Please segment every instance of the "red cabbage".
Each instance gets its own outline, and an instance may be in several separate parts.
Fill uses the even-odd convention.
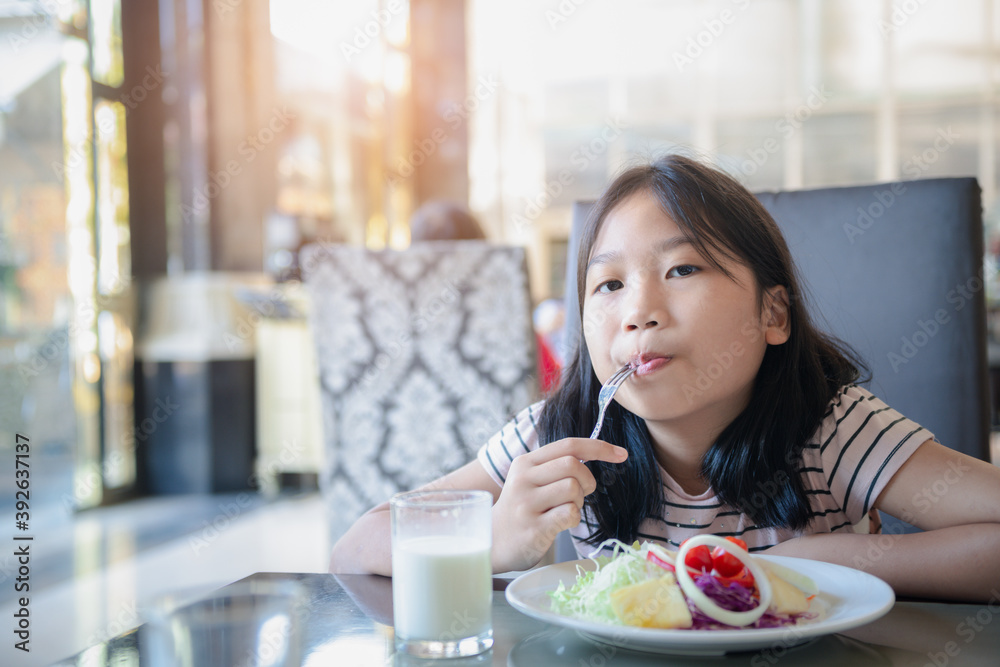
[[[757,607],[759,603],[752,590],[733,582],[724,585],[710,574],[704,572],[694,578],[695,584],[710,598],[723,609],[739,612],[748,611]],[[756,622],[744,627],[749,628],[772,628],[793,625],[801,618],[811,618],[812,614],[780,615],[768,610]],[[743,629],[719,622],[704,613],[688,599],[688,605],[691,612],[693,623],[691,629]]]

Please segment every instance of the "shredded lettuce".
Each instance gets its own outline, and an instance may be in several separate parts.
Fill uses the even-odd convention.
[[[591,557],[597,564],[597,570],[585,571],[578,566],[576,583],[568,589],[561,582],[556,590],[550,593],[552,610],[558,613],[575,617],[584,620],[623,625],[614,613],[610,600],[611,593],[626,586],[644,581],[651,577],[645,556],[645,550],[636,549],[616,540],[609,540],[598,547],[597,552],[607,544],[613,544],[614,548],[613,557],[601,556]]]

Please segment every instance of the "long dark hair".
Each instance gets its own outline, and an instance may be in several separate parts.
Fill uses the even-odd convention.
[[[547,400],[538,426],[543,444],[567,437],[587,437],[595,422],[599,388],[583,333],[588,324],[583,315],[585,272],[597,234],[610,211],[633,194],[645,190],[656,197],[663,211],[690,237],[701,255],[725,272],[718,259],[723,256],[747,266],[755,277],[758,306],[762,307],[766,290],[784,285],[788,296],[789,339],[783,345],[768,345],[747,408],[725,428],[703,458],[701,472],[722,502],[744,512],[759,526],[802,528],[810,521],[810,508],[798,472],[803,446],[817,428],[829,404],[841,387],[858,381],[864,366],[854,351],[811,325],[788,247],[775,221],[752,193],[729,175],[681,155],[669,155],[647,165],[627,169],[609,186],[594,207],[580,241],[577,284],[582,323],[575,354],[571,356],[558,389]],[[587,463],[598,481],[598,490],[585,500],[595,519],[590,541],[595,544],[612,537],[632,543],[644,518],[661,518],[664,498],[659,468],[644,420],[612,401],[606,416],[601,438],[629,449],[625,464]]]

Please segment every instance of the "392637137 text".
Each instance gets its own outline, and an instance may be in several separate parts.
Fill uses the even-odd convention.
[[[14,648],[30,653],[30,599],[27,595],[30,591],[30,568],[32,536],[25,534],[30,528],[30,438],[21,434],[16,434],[15,453],[15,529],[21,533],[13,536],[14,543],[13,550],[17,565],[17,576],[13,579],[14,590],[18,595],[13,615],[14,625],[13,632],[15,639]]]

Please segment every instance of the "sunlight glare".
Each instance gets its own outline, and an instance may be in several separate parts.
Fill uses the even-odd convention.
[[[381,31],[377,18],[379,11],[379,0],[356,0],[352,2],[330,2],[326,0],[283,0],[270,3],[270,26],[272,35],[299,50],[313,55],[329,66],[343,68],[355,65],[356,61],[349,53],[352,48],[360,50],[364,55],[366,40],[377,43],[381,38],[380,34],[371,35],[372,29],[365,33],[365,29],[372,21]],[[387,25],[405,21],[405,16],[391,16]]]

